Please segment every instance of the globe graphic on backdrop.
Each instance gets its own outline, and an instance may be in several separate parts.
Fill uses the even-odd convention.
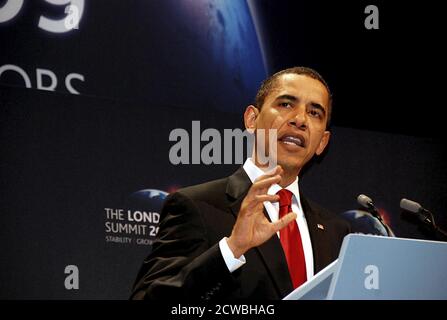
[[[368,212],[361,210],[350,210],[342,213],[341,215],[344,219],[348,220],[351,225],[353,233],[372,234],[374,235],[389,236],[388,232],[382,224],[380,223],[378,219],[374,217]]]
[[[167,101],[173,105],[191,108],[203,108],[240,113],[248,104],[252,103],[258,88],[268,72],[266,59],[261,41],[262,37],[256,30],[256,4],[248,6],[247,1],[177,0],[165,0],[163,1],[144,1],[139,4],[140,16],[147,32],[157,28],[157,32],[148,34],[147,42],[154,44],[147,52],[148,61],[155,60],[159,68],[152,68],[151,74],[145,74],[146,94],[154,101],[162,103]]]
[[[141,210],[160,213],[164,202],[169,193],[161,190],[153,189],[144,189],[135,192],[130,195],[126,200],[125,204],[128,209]]]
[[[269,73],[266,47],[268,43],[261,31],[263,23],[261,6],[254,0],[161,0],[157,1],[132,1],[131,5],[124,1],[112,1],[106,4],[87,4],[77,32],[69,33],[57,41],[41,32],[31,45],[44,45],[50,49],[39,52],[31,51],[24,44],[19,56],[34,61],[41,59],[54,61],[55,67],[59,63],[65,66],[64,56],[70,61],[68,69],[73,69],[85,75],[85,81],[77,81],[81,94],[143,101],[148,107],[156,109],[166,106],[191,109],[230,112],[239,114],[252,102],[261,83]],[[24,86],[23,78],[13,72],[9,72],[0,79],[14,85]],[[80,48],[78,53],[68,49],[66,53],[60,48],[71,48],[71,46]],[[67,47],[58,47],[67,40]],[[61,5],[54,5],[55,10]],[[62,90],[59,85],[55,90]],[[82,41],[78,43],[78,35]]]

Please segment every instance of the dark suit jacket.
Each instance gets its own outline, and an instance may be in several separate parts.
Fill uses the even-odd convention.
[[[257,299],[281,299],[293,290],[284,254],[279,239],[275,235],[261,246],[251,249],[245,255],[247,263],[231,274],[228,269],[221,254],[218,243],[224,237],[230,235],[242,201],[252,184],[242,167],[229,177],[182,189],[167,198],[161,213],[160,229],[151,253],[145,260],[137,277],[131,299],[187,300],[236,299],[248,298]],[[343,238],[350,230],[349,224],[344,220],[307,200],[301,195],[302,206],[307,220],[313,249],[315,274],[337,258]],[[317,224],[324,226],[324,230],[318,228]]]

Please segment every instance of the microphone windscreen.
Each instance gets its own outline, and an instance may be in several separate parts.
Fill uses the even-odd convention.
[[[357,198],[357,202],[362,206],[366,208],[369,208],[372,203],[372,199],[365,195],[364,194],[360,194]]]
[[[420,204],[416,202],[403,198],[400,202],[400,208],[415,213],[420,212],[418,211],[422,208]]]

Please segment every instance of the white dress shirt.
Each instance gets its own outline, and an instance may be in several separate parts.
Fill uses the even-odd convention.
[[[307,279],[309,279],[314,275],[313,258],[313,251],[309,231],[303,210],[301,205],[299,191],[298,176],[295,181],[284,189],[286,189],[292,192],[292,208],[293,212],[297,213],[297,217],[296,222],[300,232],[303,246],[306,265],[306,269]],[[233,272],[246,263],[245,257],[241,256],[238,260],[233,254],[227,243],[227,239],[225,236],[219,243],[220,249],[226,264],[230,272]],[[248,158],[244,163],[243,168],[253,183],[256,179],[265,173],[261,168],[257,167],[251,158]],[[279,202],[268,202],[264,202],[264,206],[272,222],[279,220]],[[269,188],[267,193],[271,195],[277,194],[276,193],[283,188],[276,183]],[[276,236],[280,236],[279,231]]]

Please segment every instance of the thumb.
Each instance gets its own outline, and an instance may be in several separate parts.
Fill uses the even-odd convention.
[[[277,221],[273,223],[273,224],[275,231],[276,232],[282,229],[288,225],[291,222],[297,219],[297,214],[293,212],[290,212]]]

